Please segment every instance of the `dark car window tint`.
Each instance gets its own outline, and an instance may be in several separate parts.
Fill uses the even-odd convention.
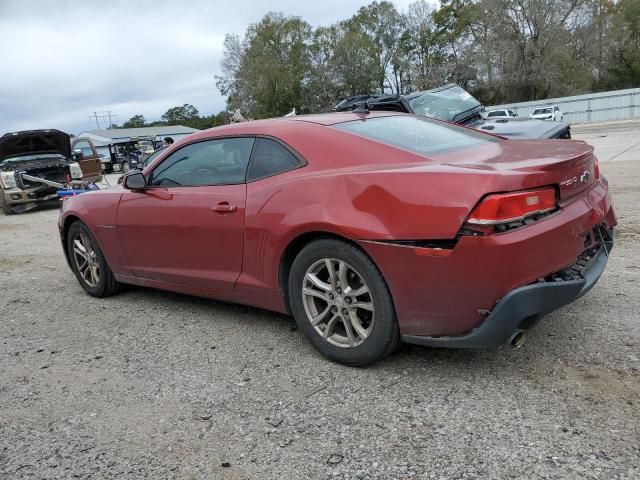
[[[244,182],[247,167],[254,139],[255,138],[230,138],[204,141],[188,145],[179,149],[167,158],[153,171],[151,184],[158,186],[197,186],[235,184]]]
[[[296,156],[291,153],[288,149],[278,142],[267,138],[258,138],[257,143],[249,173],[248,180],[253,180],[270,176],[296,168],[301,164]]]
[[[79,141],[74,145],[73,149],[75,150],[80,149],[82,152],[83,157],[90,157],[94,155],[93,149],[92,149],[90,144],[86,141]]]
[[[508,111],[509,115],[514,117],[516,116],[514,112],[510,110]]]
[[[497,117],[504,116],[503,112],[501,111],[493,111],[488,114],[488,117]]]
[[[364,121],[360,120],[346,122],[334,125],[335,128],[351,133],[359,135],[393,146],[408,150],[421,155],[430,155],[450,152],[467,148],[476,147],[498,142],[499,140],[493,137],[467,129],[430,120],[424,117],[416,116],[390,116],[386,117],[371,118]]]

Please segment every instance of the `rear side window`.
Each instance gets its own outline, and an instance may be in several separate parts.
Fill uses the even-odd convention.
[[[504,116],[504,113],[501,111],[493,111],[488,114],[488,117],[499,117]]]
[[[301,166],[301,161],[290,151],[285,146],[274,140],[266,138],[258,138],[248,176],[247,180],[250,181],[271,176],[291,170]]]
[[[419,116],[391,116],[344,122],[332,127],[422,155],[426,156],[445,153],[468,148],[477,147],[498,142],[499,140],[490,136],[464,128],[438,122]]]

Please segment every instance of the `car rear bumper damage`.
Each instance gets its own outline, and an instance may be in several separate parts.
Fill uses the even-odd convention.
[[[590,257],[595,257],[594,245],[597,227],[614,228],[617,222],[605,181],[601,180],[588,190],[561,203],[559,210],[531,224],[502,233],[484,236],[462,236],[452,245],[409,242],[365,241],[359,242],[383,273],[393,297],[401,335],[409,342],[447,346],[482,346],[502,343],[519,331],[530,327],[545,314],[578,298],[582,283],[591,283],[586,277],[564,278],[561,287],[550,288],[560,283],[558,273],[567,273],[585,252],[591,251]],[[488,341],[482,339],[497,326],[505,330],[501,338]],[[522,301],[522,315],[512,306]],[[554,297],[545,304],[538,297]]]
[[[535,326],[544,315],[573,302],[587,293],[596,283],[605,269],[613,243],[613,231],[600,224],[594,231],[598,238],[597,245],[585,251],[574,265],[529,285],[514,289],[505,295],[479,326],[467,334],[455,336],[424,336],[402,335],[402,341],[425,346],[455,348],[489,348],[512,342],[517,347],[522,333]]]

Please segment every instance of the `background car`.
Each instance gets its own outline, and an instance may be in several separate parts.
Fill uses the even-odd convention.
[[[528,115],[532,119],[547,120],[558,121],[562,121],[563,116],[558,106],[550,106],[548,107],[538,108],[534,110],[532,114]]]
[[[59,199],[56,192],[73,182],[95,182],[101,179],[100,161],[87,143],[87,146],[92,154],[84,155],[89,152],[79,148],[72,154],[69,134],[53,129],[45,130],[33,130],[8,133],[0,137],[0,206],[5,214],[20,213],[41,206],[59,205]]]
[[[483,118],[485,107],[474,97],[458,85],[449,84],[435,89],[422,91],[404,95],[360,95],[348,98],[340,102],[333,110],[338,111],[350,111],[354,110],[407,112],[456,123],[507,138],[522,139],[551,138],[556,139],[571,139],[571,132],[569,124],[558,122],[544,122],[537,119],[515,118]]]
[[[116,189],[85,193],[64,201],[58,224],[65,255],[79,283],[91,296],[104,297],[114,294],[124,282],[251,305],[293,315],[301,332],[328,358],[350,365],[366,365],[391,353],[401,340],[422,345],[485,348],[509,342],[520,346],[524,332],[537,323],[543,315],[587,293],[605,268],[616,221],[605,179],[601,177],[591,147],[582,142],[512,141],[420,116],[388,112],[347,112],[256,121],[220,127],[192,135],[163,151],[142,171],[130,171]]]
[[[498,109],[496,110],[491,110],[486,112],[485,115],[486,118],[516,118],[517,114],[511,110],[507,109]]]

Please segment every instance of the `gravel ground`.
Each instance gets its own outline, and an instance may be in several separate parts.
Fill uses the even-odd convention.
[[[519,350],[459,351],[408,347],[369,369],[355,369],[333,364],[320,357],[295,329],[292,319],[266,311],[135,287],[116,297],[100,300],[86,296],[66,266],[57,237],[55,209],[0,218],[0,478],[293,478],[598,478],[640,478],[640,211],[640,161],[604,163],[602,169],[609,175],[621,223],[617,243],[603,278],[587,297],[547,317],[530,335],[527,344]]]

